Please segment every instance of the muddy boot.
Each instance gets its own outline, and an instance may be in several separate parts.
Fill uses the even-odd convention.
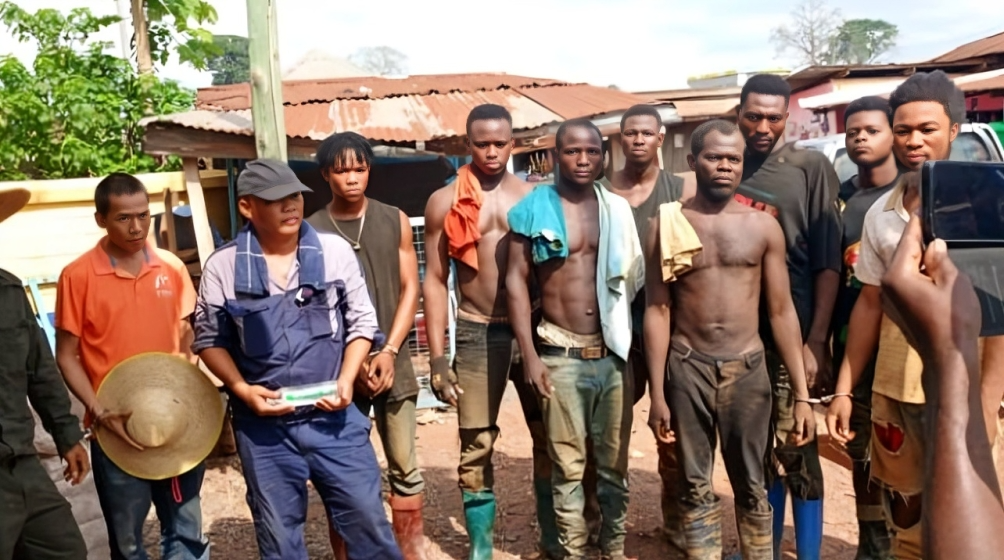
[[[720,506],[717,504],[706,506],[684,512],[682,516],[686,543],[686,556],[688,560],[720,560],[722,555],[721,516]]]
[[[779,560],[783,538],[784,520],[787,503],[787,490],[782,477],[776,477],[768,491],[768,499],[773,511],[773,542],[774,552],[773,556],[774,560]]]
[[[347,560],[347,556],[346,545],[340,534],[334,529],[330,522],[328,523],[329,537],[333,553],[334,560]]]
[[[535,478],[534,485],[537,517],[540,536],[538,548],[543,557],[550,560],[560,560],[563,556],[563,551],[558,539],[558,533],[551,480],[547,478]]]
[[[422,514],[423,504],[423,494],[418,494],[411,496],[401,496],[391,495],[390,502],[392,510],[392,520],[393,530],[404,560],[426,560],[424,529]]]
[[[683,526],[682,511],[682,505],[679,499],[679,472],[674,444],[667,444],[657,441],[657,449],[659,457],[658,470],[662,482],[661,489],[661,506],[663,518],[663,534],[675,553],[686,554],[686,539]]]
[[[470,492],[465,490],[462,494],[468,535],[470,542],[469,560],[491,560],[493,553],[493,534],[496,509],[496,500],[494,494],[490,489],[479,492]]]
[[[863,521],[859,520],[859,543],[856,555],[854,560],[890,560],[893,558],[891,552],[891,537],[889,533],[887,525],[884,521]]]
[[[737,524],[743,560],[771,560],[773,556],[773,543],[772,524],[773,516],[771,512],[755,512],[747,511],[737,508]]]

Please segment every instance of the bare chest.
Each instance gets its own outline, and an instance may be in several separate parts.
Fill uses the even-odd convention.
[[[565,219],[567,240],[570,256],[583,253],[596,255],[599,243],[599,224],[598,203],[595,199],[587,200],[577,203],[572,203],[563,199],[562,206]]]
[[[520,192],[515,192],[511,189],[504,189],[500,187],[484,193],[479,216],[479,231],[483,237],[500,237],[509,231],[507,218],[508,211],[518,203],[524,193]]]
[[[721,215],[713,216],[700,215],[695,217],[688,216],[702,244],[702,250],[694,262],[694,269],[719,268],[747,268],[760,266],[765,249],[765,242],[756,233],[743,226],[746,220]]]

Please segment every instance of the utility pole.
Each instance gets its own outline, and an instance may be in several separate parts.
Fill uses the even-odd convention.
[[[119,25],[120,31],[120,36],[122,55],[123,59],[131,62],[131,45],[133,34],[131,22],[130,5],[129,0],[117,0],[117,8],[120,19]]]
[[[276,4],[277,0],[247,0],[248,30],[251,84],[252,90],[252,116],[258,157],[277,159],[281,161],[287,161],[287,146],[282,95],[282,85],[278,54]]]

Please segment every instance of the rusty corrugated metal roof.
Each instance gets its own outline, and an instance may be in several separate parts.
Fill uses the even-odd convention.
[[[995,90],[1004,90],[1004,69],[981,73],[954,79],[956,83],[963,92],[970,93]]]
[[[587,117],[626,109],[637,104],[650,104],[650,100],[646,98],[622,91],[585,84],[568,85],[547,87],[528,87],[519,89],[519,92],[559,115],[564,119]]]
[[[991,55],[1000,54],[1004,54],[1004,32],[1002,32],[960,46],[930,61],[935,63],[954,62]]]
[[[514,88],[547,86],[567,84],[563,81],[511,75],[502,73],[476,73],[470,74],[419,75],[402,78],[365,77],[296,81],[284,81],[283,86],[283,100],[285,105],[332,101],[338,99],[378,99],[395,96],[441,94],[453,92],[470,92]],[[202,88],[197,91],[196,107],[230,110],[251,108],[251,89],[248,83]]]
[[[513,128],[517,130],[527,129],[562,120],[561,116],[512,90],[499,90],[468,93],[453,93],[444,95],[408,96],[369,100],[361,99],[337,100],[327,103],[314,103],[285,106],[284,113],[287,136],[321,141],[332,133],[352,130],[372,140],[387,142],[411,142],[437,140],[465,134],[466,118],[472,108],[483,103],[493,103],[506,107],[513,116]],[[198,110],[143,120],[144,125],[154,122],[167,123],[194,129],[245,135],[254,135],[250,110],[218,111]]]

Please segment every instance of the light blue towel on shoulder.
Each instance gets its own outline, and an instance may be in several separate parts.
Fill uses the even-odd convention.
[[[567,258],[569,254],[566,225],[560,198],[555,185],[538,185],[508,212],[507,219],[510,230],[528,238],[531,243],[531,252],[534,264],[540,264],[554,258]]]

